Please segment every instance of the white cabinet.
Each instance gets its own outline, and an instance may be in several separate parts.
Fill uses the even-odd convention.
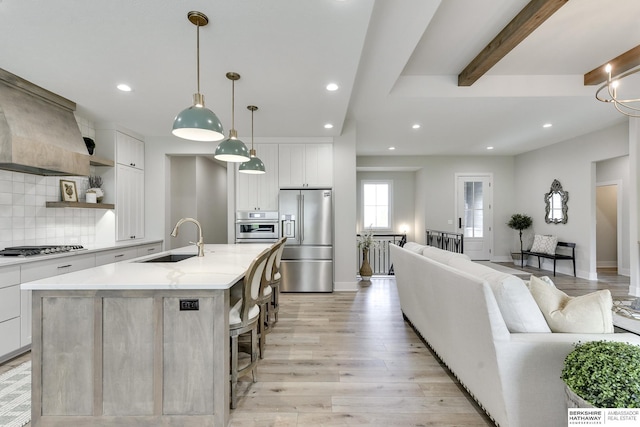
[[[116,249],[98,252],[95,256],[95,265],[98,266],[132,259],[138,257],[136,247],[130,247],[126,248]]]
[[[32,290],[20,290],[20,284],[31,281],[59,275],[65,273],[77,271],[101,265],[158,253],[162,251],[162,241],[153,243],[135,244],[126,247],[100,250],[94,253],[70,253],[54,258],[14,265],[0,267],[0,363],[13,357],[28,348],[31,342]]]
[[[153,243],[155,244],[142,245],[137,247],[137,257],[141,257],[154,254],[157,253],[162,252],[162,243]]]
[[[279,144],[279,188],[331,188],[333,185],[333,153],[331,144]]]
[[[144,238],[144,171],[136,168],[118,164],[116,167],[116,191],[117,195],[116,202],[116,240],[122,240],[139,239]]]
[[[0,361],[3,356],[16,351],[21,347],[21,324],[20,311],[22,306],[21,301],[21,293],[19,285],[20,281],[20,267],[16,266],[9,266],[0,269]]]
[[[144,169],[144,142],[138,139],[124,133],[116,131],[115,133],[116,143],[116,161],[117,163],[140,169]]]
[[[106,127],[106,129],[96,129],[96,154],[102,157],[115,159],[116,164],[115,173],[103,175],[105,191],[105,202],[115,203],[116,217],[115,234],[118,241],[144,238],[144,143],[141,137],[136,136],[133,132],[121,130],[111,126],[97,125]]]
[[[278,148],[278,144],[255,144],[257,155],[264,163],[266,172],[263,174],[246,174],[237,172],[236,210],[265,210],[278,211],[278,190],[279,192],[278,177],[279,169]]]

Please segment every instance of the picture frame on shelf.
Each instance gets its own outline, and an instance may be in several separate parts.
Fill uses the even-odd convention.
[[[78,202],[78,198],[76,185],[75,181],[65,180],[60,180],[60,184],[62,200],[64,202]]]

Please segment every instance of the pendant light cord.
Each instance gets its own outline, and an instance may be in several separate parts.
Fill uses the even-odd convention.
[[[234,118],[235,106],[235,80],[232,80],[232,124],[231,129],[235,130]]]
[[[251,149],[253,152],[254,148],[254,111],[252,108],[251,113]]]
[[[200,91],[200,61],[199,56],[200,44],[199,31],[200,25],[199,20],[196,26],[197,26],[197,92],[199,95]]]

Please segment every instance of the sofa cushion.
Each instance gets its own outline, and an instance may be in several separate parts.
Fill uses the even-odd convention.
[[[554,255],[556,250],[557,243],[558,241],[557,236],[547,235],[535,235],[533,244],[530,252],[546,253],[544,254]]]
[[[408,242],[404,244],[403,248],[415,253],[420,254],[422,253],[423,248],[425,248],[425,246],[417,243],[415,242]]]
[[[451,260],[456,259],[461,259],[470,260],[469,256],[465,254],[457,253],[441,249],[431,246],[425,246],[422,251],[422,255],[431,259],[438,262],[445,264],[450,265]]]
[[[503,318],[508,329],[512,333],[521,332],[542,333],[551,331],[536,302],[523,281],[516,276],[496,271],[490,267],[467,260],[458,258],[452,260],[450,266],[484,280],[490,285]]]
[[[612,297],[609,290],[601,290],[578,297],[570,297],[563,292],[532,275],[530,282],[530,288],[533,296],[553,332],[580,333],[613,333],[612,310]]]

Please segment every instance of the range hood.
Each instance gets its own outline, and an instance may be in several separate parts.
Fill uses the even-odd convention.
[[[76,107],[75,103],[31,83],[0,68],[0,169],[40,175],[67,175],[88,176],[90,172],[88,151],[73,113]]]

